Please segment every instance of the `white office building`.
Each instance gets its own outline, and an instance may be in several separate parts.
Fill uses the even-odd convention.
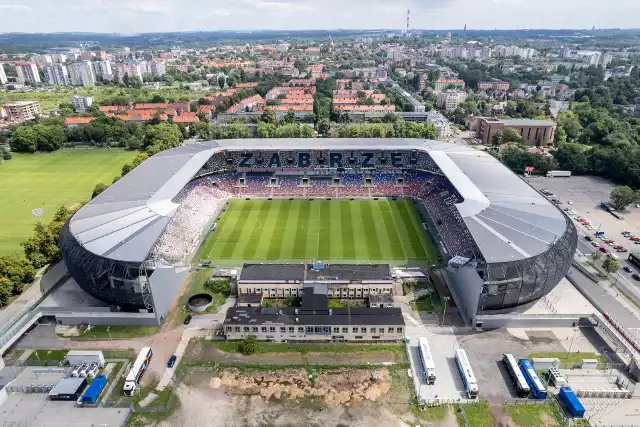
[[[64,64],[53,63],[46,66],[45,71],[46,76],[47,84],[52,85],[70,85],[70,81],[69,74],[67,68]]]
[[[32,62],[19,62],[15,64],[17,75],[17,83],[21,84],[29,83],[34,85],[42,82],[41,81],[39,71],[36,64]]]
[[[112,81],[114,77],[114,73],[112,67],[111,60],[104,60],[102,61],[98,61],[92,62],[96,76],[96,78],[100,78],[104,81]]]
[[[456,110],[458,108],[459,104],[465,101],[467,97],[467,92],[451,89],[437,94],[437,106],[444,109],[448,112]]]
[[[88,61],[80,61],[82,62],[73,63],[68,66],[71,84],[77,86],[95,86],[96,82],[96,79],[92,64]]]
[[[71,103],[73,104],[74,108],[77,113],[85,113],[90,106],[91,108],[93,101],[93,97],[89,96],[81,96],[76,94],[71,97]]]
[[[160,61],[152,61],[150,62],[149,63],[150,73],[155,77],[159,77],[165,75],[166,71],[165,63]]]

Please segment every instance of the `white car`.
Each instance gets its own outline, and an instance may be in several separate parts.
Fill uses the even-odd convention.
[[[573,201],[572,203],[572,200],[568,200],[567,203],[570,205],[572,205]]]
[[[598,242],[594,240],[591,241],[592,246],[597,247],[599,247],[600,246]]]

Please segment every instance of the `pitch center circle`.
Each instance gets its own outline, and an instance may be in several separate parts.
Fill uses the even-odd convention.
[[[331,221],[327,224],[322,222],[318,220],[310,220],[303,222],[301,227],[305,231],[310,234],[323,235],[327,235],[336,230],[336,226],[335,221]]]

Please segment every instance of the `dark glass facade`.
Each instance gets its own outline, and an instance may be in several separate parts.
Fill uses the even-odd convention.
[[[81,288],[96,298],[108,304],[118,306],[124,310],[152,309],[149,296],[144,294],[140,278],[141,263],[129,263],[110,259],[96,255],[86,249],[78,242],[69,229],[69,221],[62,228],[60,235],[60,243],[65,262],[69,272]]]
[[[573,258],[577,245],[577,231],[571,220],[565,216],[567,227],[565,233],[545,252],[534,257],[518,261],[488,264],[480,269],[484,284],[479,304],[478,311],[484,311],[499,310],[517,307],[534,301],[549,293],[566,274],[571,266]]]

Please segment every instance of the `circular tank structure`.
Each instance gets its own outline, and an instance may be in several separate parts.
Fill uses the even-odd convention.
[[[188,301],[188,306],[191,311],[196,312],[204,312],[211,304],[214,298],[210,294],[202,293],[198,293],[200,294],[195,294],[190,297]]]

